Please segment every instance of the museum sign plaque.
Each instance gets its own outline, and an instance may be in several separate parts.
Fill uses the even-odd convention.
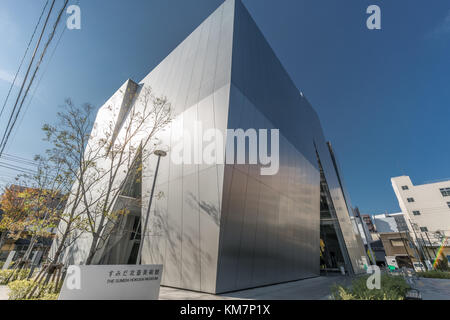
[[[68,269],[58,300],[158,300],[162,273],[162,265],[71,265]]]

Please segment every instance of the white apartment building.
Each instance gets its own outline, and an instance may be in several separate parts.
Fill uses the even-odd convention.
[[[411,231],[416,230],[425,233],[434,233],[439,232],[450,237],[450,180],[424,184],[420,185],[414,185],[408,175],[391,178],[392,185],[402,211],[405,215],[406,222]],[[411,227],[414,225],[416,228]]]

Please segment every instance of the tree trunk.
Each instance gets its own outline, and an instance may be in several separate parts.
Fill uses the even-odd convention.
[[[97,245],[99,238],[99,234],[97,231],[95,234],[94,232],[93,238],[89,252],[89,254],[87,258],[85,263],[86,265],[90,265],[91,264],[93,259],[96,252]]]
[[[92,261],[97,250],[98,242],[100,238],[100,236],[103,231],[103,225],[105,220],[105,216],[103,214],[100,220],[99,226],[96,232],[93,233],[93,239],[91,243],[91,248],[90,246],[89,254],[86,260],[85,264],[88,265],[92,264]]]
[[[47,284],[52,276],[55,269],[54,270],[54,265],[58,264],[58,261],[60,256],[65,248],[64,244],[67,239],[69,235],[70,225],[69,225],[63,235],[53,258],[53,261],[41,272],[46,273],[44,283]]]
[[[67,239],[69,235],[68,229],[69,231],[70,229],[70,227],[67,227],[64,233],[60,243],[53,258],[53,262],[51,263],[58,263],[59,258],[62,253],[64,248],[64,244]]]
[[[24,261],[29,260],[31,254],[37,241],[37,236],[33,235],[30,240],[30,243],[22,259]]]
[[[1,249],[5,243],[7,238],[7,231],[3,231],[1,234],[0,239],[0,251]]]

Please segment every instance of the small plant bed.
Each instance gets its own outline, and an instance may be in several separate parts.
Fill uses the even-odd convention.
[[[53,282],[46,285],[40,284],[38,285],[39,289],[36,294],[30,297],[30,293],[36,285],[35,281],[29,280],[17,280],[9,283],[8,286],[10,290],[9,295],[9,300],[56,300],[58,297],[60,288],[55,288]]]
[[[403,277],[393,276],[386,274],[381,274],[381,289],[374,289],[370,290],[367,286],[366,282],[369,277],[369,275],[356,278],[349,287],[345,287],[338,285],[334,285],[331,289],[332,292],[331,297],[335,300],[404,300],[407,293],[411,288]]]
[[[30,269],[25,269],[17,270],[10,269],[6,270],[0,270],[0,285],[6,285],[10,282],[17,280],[23,280],[27,278],[30,272]]]
[[[426,278],[445,279],[450,279],[450,272],[448,271],[442,271],[434,270],[432,271],[420,272],[416,274],[420,277]]]

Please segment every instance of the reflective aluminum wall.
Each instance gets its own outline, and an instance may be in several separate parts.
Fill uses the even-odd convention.
[[[224,174],[223,202],[220,229],[220,244],[217,288],[219,292],[235,290],[315,276],[319,274],[319,209],[320,178],[316,163],[310,162],[303,152],[308,150],[300,150],[283,134],[293,123],[281,126],[273,124],[254,103],[232,84],[230,100],[229,128],[256,128],[271,129],[280,128],[280,168],[278,174],[271,176],[260,175],[260,167],[256,165],[227,165]]]
[[[142,85],[151,86],[156,95],[166,95],[175,110],[175,119],[163,134],[159,136],[162,148],[166,147],[169,151],[168,157],[162,158],[157,180],[156,192],[162,194],[160,198],[155,198],[151,209],[151,218],[148,229],[145,233],[145,240],[143,250],[143,263],[160,263],[164,265],[162,284],[175,287],[207,292],[216,292],[217,264],[221,207],[224,169],[224,165],[188,164],[178,164],[171,160],[176,145],[188,143],[188,138],[194,136],[195,123],[201,123],[204,130],[214,128],[225,134],[227,126],[230,84],[234,12],[234,2],[227,1],[212,14],[141,82]],[[153,179],[157,159],[153,158],[144,165],[143,194],[143,217],[147,210],[148,199]]]
[[[161,62],[138,86],[151,87],[156,96],[165,95],[172,104],[175,116],[173,121],[159,136],[160,147],[168,150],[168,157],[162,158],[156,182],[156,196],[153,200],[148,228],[144,232],[143,263],[164,265],[162,285],[213,293],[235,290],[310,277],[319,275],[320,202],[320,176],[315,147],[321,160],[348,251],[356,271],[361,251],[352,227],[347,205],[316,113],[294,84],[245,8],[239,0],[227,0]],[[196,132],[195,122],[201,122],[203,129],[216,128],[225,135],[226,129],[280,129],[280,169],[275,176],[261,176],[258,165],[207,164],[178,164],[170,159],[175,149]],[[143,165],[141,222],[146,215],[150,192],[155,173],[156,157],[152,157]],[[73,247],[87,247],[78,241]]]
[[[346,245],[351,259],[354,272],[361,272],[360,261],[365,254],[352,227],[349,212],[341,186],[316,113],[296,87],[251,17],[240,1],[236,1],[231,85],[228,128],[276,128],[280,129],[280,172],[274,176],[261,176],[254,166],[226,165],[224,178],[223,201],[220,229],[220,242],[217,285],[217,291],[228,291],[309,277],[319,274],[319,219],[320,176],[315,149],[316,145],[321,160],[324,165],[324,170]]]

